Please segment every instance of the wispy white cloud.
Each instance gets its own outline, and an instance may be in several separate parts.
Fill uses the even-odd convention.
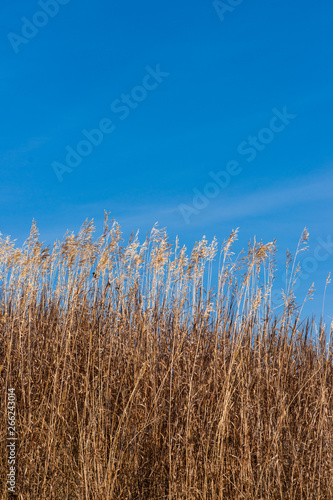
[[[192,216],[190,225],[205,226],[219,222],[235,221],[249,217],[260,217],[275,213],[286,207],[293,207],[305,204],[308,206],[312,203],[322,200],[333,199],[333,173],[327,172],[299,177],[274,186],[269,189],[258,188],[255,192],[237,195],[228,193],[227,189],[222,191],[219,196],[197,215]],[[168,225],[178,230],[185,229],[185,224],[178,208],[179,203],[186,203],[186,199],[178,195],[174,200],[161,193],[160,199],[150,200],[131,197],[129,193],[124,201],[124,196],[116,199],[105,199],[97,202],[77,205],[70,209],[75,209],[76,213],[102,215],[104,209],[110,212],[122,225],[130,227],[134,230],[141,227],[150,227],[157,221],[160,226]]]
[[[255,192],[244,196],[240,196],[226,199],[219,201],[219,207],[214,206],[214,211],[213,218],[228,220],[250,216],[262,216],[288,206],[292,206],[311,203],[322,200],[333,198],[333,176],[311,182],[298,184],[298,179],[293,182],[294,186],[281,186],[266,190],[259,189]],[[211,213],[209,219],[212,220]]]
[[[228,221],[243,218],[259,216],[259,217],[274,213],[286,207],[299,206],[306,204],[308,208],[311,203],[333,198],[333,175],[331,165],[329,169],[326,168],[320,172],[287,179],[282,183],[281,181],[277,182],[269,188],[265,188],[258,186],[258,188],[250,191],[244,191],[244,187],[240,186],[239,194],[233,190],[232,193],[227,189],[222,189],[217,197],[209,202],[203,209],[199,209],[199,213],[191,215],[190,222],[196,225],[201,225],[218,221]],[[173,212],[178,212],[180,217],[182,217],[178,207],[174,207]],[[186,199],[180,202],[186,204]],[[188,200],[189,207],[193,207]]]

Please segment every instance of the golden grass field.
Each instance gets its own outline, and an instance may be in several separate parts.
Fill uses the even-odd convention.
[[[299,271],[297,256],[306,246],[308,234],[304,229],[294,260],[288,253],[286,285],[279,309],[273,310],[271,297],[276,243],[249,243],[248,251],[235,259],[231,248],[238,234],[235,230],[219,249],[215,238],[209,245],[204,238],[196,244],[189,256],[177,240],[172,247],[165,231],[155,226],[142,245],[134,234],[124,247],[119,225],[105,214],[104,233],[96,240],[92,222],[86,222],[77,236],[69,233],[52,248],[44,247],[39,241],[35,222],[25,245],[18,249],[8,238],[0,240],[1,305],[0,322],[1,450],[0,456],[1,498],[8,499],[6,476],[8,471],[6,399],[9,388],[15,388],[16,406],[17,457],[16,497],[23,500],[62,499],[143,499],[328,500],[333,498],[333,384],[332,325],[300,320],[301,309],[295,302],[293,283]],[[210,289],[213,258],[219,263],[218,288]]]

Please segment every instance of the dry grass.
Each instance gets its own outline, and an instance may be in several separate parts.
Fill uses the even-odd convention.
[[[1,312],[0,317],[1,452],[0,456],[1,498],[6,498],[7,451],[6,400],[7,389],[14,386],[17,398],[17,490],[19,499],[268,499],[333,499],[333,398],[332,328],[300,321],[300,310],[296,305],[291,286],[299,270],[289,254],[287,265],[287,282],[279,316],[274,315],[270,296],[274,272],[275,242],[267,244],[253,242],[246,253],[233,260],[232,245],[237,236],[236,230],[223,244],[219,256],[218,289],[213,293],[210,287],[213,260],[218,254],[217,242],[199,241],[188,258],[185,247],[170,246],[165,231],[155,227],[142,245],[134,235],[123,248],[120,227],[106,215],[104,232],[98,240],[93,239],[94,224],[86,222],[77,236],[68,234],[50,250],[40,244],[35,223],[25,245],[19,250],[7,239],[0,239]],[[295,256],[305,248],[308,236],[305,229]]]

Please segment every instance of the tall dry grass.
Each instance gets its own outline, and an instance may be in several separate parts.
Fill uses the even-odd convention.
[[[17,499],[49,499],[328,499],[333,498],[333,399],[332,327],[301,320],[292,287],[300,268],[288,254],[286,285],[278,315],[273,311],[271,296],[274,273],[275,242],[266,244],[251,242],[247,252],[234,259],[232,249],[238,231],[233,232],[219,251],[215,238],[210,245],[204,237],[187,256],[185,247],[169,244],[166,232],[155,226],[142,245],[134,234],[124,247],[119,225],[106,215],[104,233],[95,241],[93,222],[86,222],[78,235],[68,234],[51,249],[40,244],[35,222],[25,245],[18,249],[8,238],[0,240],[1,313],[0,318],[1,454],[0,458],[1,498],[6,498],[7,450],[6,396],[8,387],[15,388],[17,399]],[[218,288],[211,291],[212,265],[214,258],[219,262]],[[308,234],[305,229],[295,256],[306,247]]]

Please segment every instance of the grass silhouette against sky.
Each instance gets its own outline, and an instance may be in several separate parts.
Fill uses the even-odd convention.
[[[239,226],[239,251],[254,236],[265,243],[276,238],[279,248],[279,265],[283,274],[287,247],[294,252],[304,227],[309,228],[309,252],[302,255],[303,278],[299,286],[300,302],[313,281],[317,292],[307,311],[320,314],[326,277],[333,266],[332,227],[332,169],[333,153],[331,136],[332,96],[332,27],[333,7],[330,3],[316,5],[307,1],[254,3],[244,2],[223,12],[222,3],[203,2],[129,3],[50,1],[36,2],[17,2],[3,7],[1,19],[2,99],[0,162],[1,168],[0,231],[21,243],[27,238],[33,218],[37,220],[42,242],[51,243],[68,229],[77,231],[85,218],[94,218],[101,227],[105,209],[116,218],[127,235],[139,228],[142,240],[157,220],[173,239],[177,235],[189,248],[205,234],[210,242],[215,234],[220,242]],[[332,316],[332,292],[328,286],[325,310],[328,318]],[[271,122],[277,111],[293,118]],[[67,166],[67,171],[56,175],[54,162]]]

